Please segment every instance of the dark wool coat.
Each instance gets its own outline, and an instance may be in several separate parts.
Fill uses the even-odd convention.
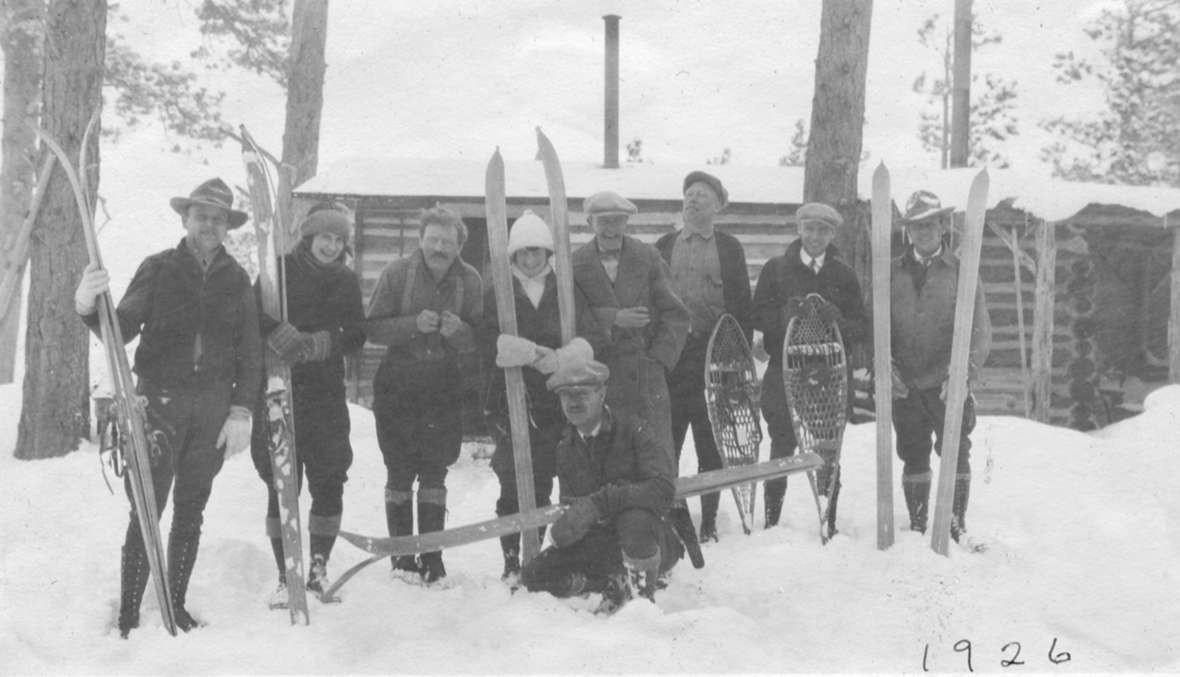
[[[907,387],[923,389],[938,387],[947,379],[954,328],[954,319],[959,267],[959,260],[944,245],[943,253],[935,258],[925,272],[925,280],[919,290],[915,277],[920,277],[922,265],[914,257],[912,248],[891,263],[891,329],[893,357]],[[991,336],[991,325],[984,297],[983,285],[979,285],[976,292],[970,347],[969,367],[971,376],[977,377],[988,355]]]
[[[867,319],[860,287],[854,271],[838,258],[839,254],[834,245],[829,245],[825,255],[824,264],[817,275],[801,261],[802,240],[795,240],[788,247],[785,253],[768,261],[759,275],[753,301],[754,327],[763,332],[765,349],[770,354],[770,366],[781,369],[782,351],[787,323],[785,310],[790,299],[816,293],[835,305],[843,315],[838,324],[847,349],[867,336]]]
[[[262,364],[257,308],[248,274],[220,247],[205,272],[182,238],[178,246],[150,256],[141,263],[117,308],[120,327],[125,341],[141,336],[135,355],[135,372],[143,379],[162,387],[202,386],[215,383],[232,383],[230,405],[252,409],[261,384]],[[97,312],[81,318],[91,329],[98,331],[99,320]]]
[[[624,510],[634,508],[646,509],[658,515],[665,515],[672,505],[675,491],[673,467],[670,454],[661,449],[656,437],[641,422],[614,417],[608,408],[597,435],[587,442],[582,439],[574,426],[569,425],[557,449],[557,471],[563,504],[589,495],[602,518],[608,520]]]

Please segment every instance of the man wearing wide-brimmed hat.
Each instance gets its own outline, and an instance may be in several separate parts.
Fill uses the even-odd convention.
[[[221,245],[229,230],[245,224],[247,213],[233,209],[233,191],[217,177],[200,185],[187,197],[174,197],[169,204],[180,216],[186,235],[177,246],[146,258],[136,272],[116,310],[125,341],[140,336],[135,358],[139,394],[147,400],[147,419],[166,440],[160,447],[164,456],[152,464],[154,490],[161,513],[172,488],[173,517],[168,544],[168,578],[177,627],[187,632],[200,624],[186,609],[186,591],[195,563],[205,506],[215,477],[227,456],[242,451],[249,442],[252,405],[261,385],[261,348],[256,303],[248,275]],[[130,519],[122,552],[120,609],[116,625],[124,638],[138,625],[140,604],[149,574],[148,559],[134,512]],[[108,289],[109,274],[93,264],[85,268],[75,296],[76,310],[90,329],[98,331],[97,297]]]
[[[847,351],[866,336],[867,321],[859,284],[854,271],[839,258],[839,252],[832,243],[844,220],[834,207],[820,203],[807,203],[799,207],[795,214],[800,237],[790,244],[783,255],[770,259],[759,274],[754,295],[754,326],[763,332],[764,344],[770,358],[763,380],[761,406],[771,440],[771,459],[795,454],[797,442],[786,397],[782,371],[782,353],[787,325],[792,317],[800,311],[802,300],[812,294],[819,294],[826,302],[819,310],[821,319],[837,322]],[[837,505],[840,487],[839,468],[827,463],[820,474],[820,491],[825,493],[832,484],[828,502],[828,518],[825,528],[835,534]],[[764,504],[766,528],[778,524],[787,484],[786,478],[766,481]]]
[[[902,485],[913,531],[926,531],[931,481],[930,456],[932,448],[941,451],[946,392],[953,332],[959,260],[950,250],[945,235],[949,232],[953,207],[943,207],[936,194],[920,189],[908,199],[902,219],[910,245],[891,265],[891,315],[893,367],[893,416],[898,454],[903,463]],[[952,511],[951,536],[958,542],[965,529],[965,516],[970,488],[969,435],[975,424],[974,399],[969,395],[964,406]],[[977,384],[979,373],[988,354],[991,330],[982,284],[976,294],[970,346],[968,392]]]

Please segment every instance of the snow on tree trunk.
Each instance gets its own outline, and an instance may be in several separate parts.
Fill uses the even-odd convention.
[[[89,334],[74,312],[73,292],[87,258],[84,237],[75,199],[64,173],[59,170],[53,175],[29,245],[30,285],[22,408],[15,456],[24,459],[61,456],[77,448],[78,438],[89,433],[88,373],[89,369]],[[76,158],[87,121],[101,101],[107,8],[105,0],[53,0],[48,7],[44,48],[43,125],[70,155]],[[94,163],[82,174],[95,194],[98,183],[98,133],[92,135],[89,156]]]
[[[836,243],[846,261],[856,272],[866,299],[871,298],[871,269],[869,255],[868,210],[858,203],[857,176],[862,150],[866,77],[872,4],[871,0],[823,0],[821,24],[809,137],[805,162],[804,201],[825,203],[837,209],[844,217],[845,225],[837,234]]]
[[[0,39],[4,56],[3,117],[4,121],[0,169],[0,273],[14,277],[9,298],[0,298],[0,385],[13,382],[17,334],[23,294],[23,272],[28,249],[16,238],[26,214],[35,180],[35,139],[27,122],[35,121],[41,82],[41,43],[45,4],[40,0],[8,0],[2,10],[4,27]]]
[[[315,175],[318,161],[318,148],[323,100],[323,89],[326,66],[325,57],[328,0],[296,0],[293,7],[292,30],[288,66],[286,116],[283,139],[282,160],[284,167],[279,185],[280,213],[283,224],[290,229],[294,228],[290,190]]]

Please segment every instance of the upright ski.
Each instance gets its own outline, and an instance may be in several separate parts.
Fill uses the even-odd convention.
[[[892,369],[891,326],[892,204],[889,170],[881,162],[873,175],[871,209],[872,302],[874,347],[874,395],[876,424],[877,470],[877,548],[883,550],[889,548],[894,542],[892,466]]]
[[[937,501],[933,521],[931,546],[936,553],[948,555],[954,490],[958,462],[957,443],[960,438],[964,403],[968,395],[967,386],[970,347],[976,295],[979,279],[979,269],[989,182],[989,176],[985,168],[977,174],[971,185],[967,205],[964,231],[959,250],[959,275],[957,284],[954,328],[948,378],[944,424],[942,437],[944,450],[941,456],[937,489]]]
[[[269,351],[264,351],[267,378],[265,404],[268,427],[273,486],[278,496],[280,526],[291,624],[309,624],[302,552],[300,513],[298,500],[300,479],[293,417],[290,368]],[[262,301],[262,312],[276,320],[285,321],[287,317],[284,256],[287,252],[287,231],[274,215],[275,198],[269,170],[264,155],[246,129],[241,126],[242,157],[246,169],[252,214],[258,243],[259,282]]]
[[[500,331],[505,334],[518,335],[513,281],[508,254],[508,235],[505,176],[503,160],[497,147],[489,162],[485,176],[487,230],[493,282]],[[519,511],[523,513],[534,510],[536,506],[526,393],[521,367],[509,367],[504,370],[510,429],[513,447]],[[521,563],[528,563],[539,551],[538,532],[527,528],[521,535]]]
[[[166,574],[164,549],[158,525],[159,515],[151,470],[152,458],[151,436],[146,423],[145,401],[138,395],[124,347],[124,341],[113,298],[108,291],[100,295],[97,303],[101,335],[108,367],[120,440],[126,445],[123,456],[126,464],[125,477],[144,544],[154,588],[165,628],[174,637],[177,633],[173,607]],[[102,262],[93,221],[93,204],[88,191],[63,149],[43,130],[33,127],[35,133],[57,158],[73,190],[83,226],[90,262],[101,266]],[[87,147],[98,118],[97,111],[87,125],[81,145],[79,166],[85,172]]]

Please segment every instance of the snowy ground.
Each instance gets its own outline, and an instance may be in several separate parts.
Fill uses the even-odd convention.
[[[268,612],[262,600],[274,585],[273,563],[263,533],[264,491],[245,454],[230,459],[215,485],[190,594],[190,609],[209,625],[173,640],[162,628],[149,590],[141,627],[126,643],[110,630],[117,604],[119,548],[126,519],[125,498],[107,493],[92,444],[62,459],[23,463],[10,458],[21,399],[18,385],[0,388],[0,674],[451,673],[749,672],[962,671],[968,668],[967,639],[974,671],[1079,672],[1180,670],[1180,494],[1174,487],[1180,471],[1180,386],[1161,389],[1148,398],[1145,414],[1089,435],[1010,418],[983,418],[976,433],[971,532],[993,545],[987,554],[934,555],[925,538],[903,531],[889,551],[875,550],[874,424],[852,426],[846,436],[839,536],[826,548],[818,544],[813,505],[802,481],[792,479],[783,526],[744,536],[729,497],[722,502],[720,543],[706,546],[706,569],[680,564],[654,606],[635,602],[610,619],[592,615],[593,600],[560,601],[541,594],[510,593],[500,581],[498,544],[487,541],[448,552],[449,588],[429,589],[390,579],[385,565],[373,565],[344,587],[340,606],[313,605],[310,627],[291,627],[285,612]],[[346,492],[345,529],[382,535],[382,468],[369,412],[353,408],[355,463]],[[450,476],[450,525],[491,517],[497,485],[486,461],[472,459],[468,449]],[[362,558],[362,553],[340,542],[330,567],[335,574]],[[894,518],[906,522],[899,489]],[[1003,659],[1023,661],[1003,669]]]

